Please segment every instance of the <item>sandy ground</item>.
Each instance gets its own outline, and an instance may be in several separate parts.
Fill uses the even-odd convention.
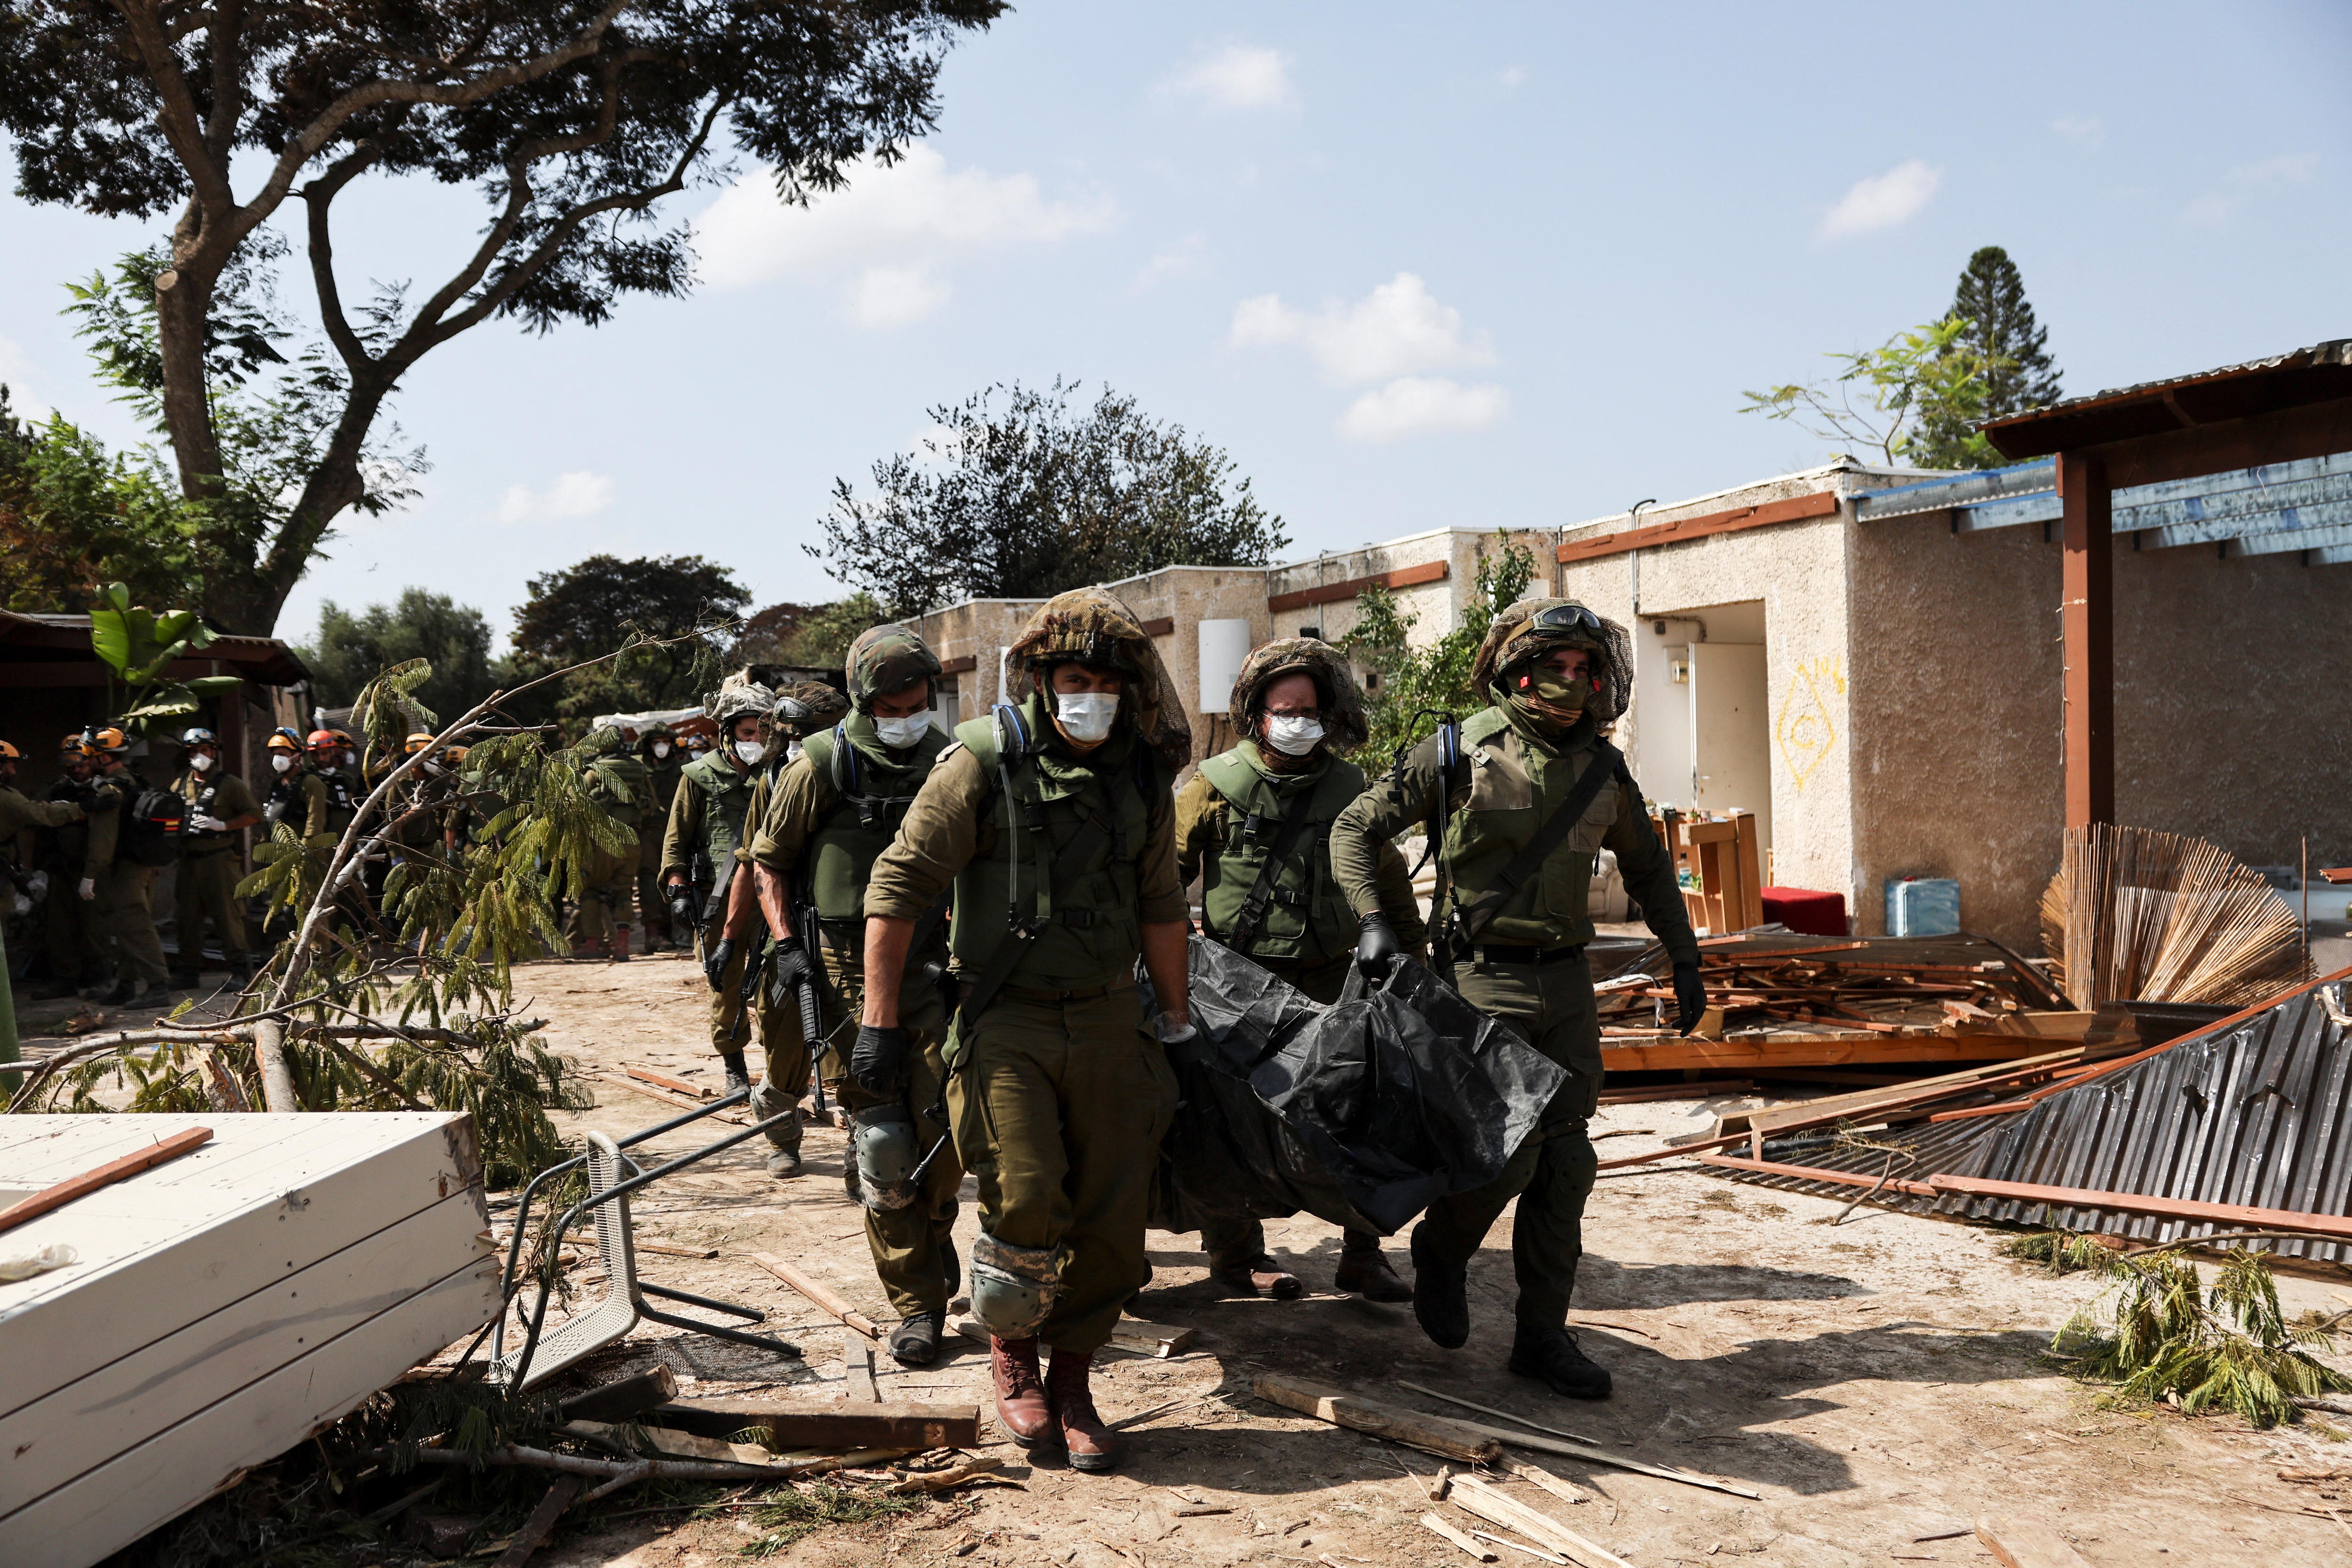
[[[1298,1302],[1221,1299],[1193,1237],[1152,1233],[1155,1279],[1133,1310],[1200,1333],[1176,1358],[1106,1355],[1096,1385],[1108,1419],[1187,1400],[1131,1427],[1127,1463],[1107,1479],[1028,1461],[987,1418],[982,1429],[1015,1485],[972,1489],[905,1521],[820,1531],[782,1552],[786,1563],[1063,1563],[1101,1568],[1255,1563],[1444,1564],[1470,1560],[1418,1525],[1436,1458],[1281,1411],[1250,1395],[1257,1373],[1286,1371],[1436,1414],[1471,1415],[1400,1385],[1408,1381],[1523,1415],[1646,1462],[1716,1477],[1760,1494],[1757,1501],[1576,1460],[1511,1451],[1570,1481],[1585,1498],[1574,1506],[1515,1479],[1507,1489],[1643,1568],[1740,1561],[1792,1567],[1995,1560],[1971,1539],[1927,1540],[1991,1510],[2045,1520],[2091,1563],[2352,1564],[2352,1486],[2289,1485],[2280,1468],[2352,1467],[2352,1449],[2308,1428],[2260,1433],[2228,1419],[2117,1412],[2037,1361],[2051,1335],[2096,1289],[1998,1257],[2000,1232],[1865,1209],[1833,1226],[1840,1205],[1669,1167],[1604,1177],[1592,1200],[1575,1317],[1587,1349],[1616,1379],[1609,1402],[1571,1403],[1507,1372],[1512,1288],[1507,1212],[1471,1269],[1474,1337],[1455,1352],[1434,1348],[1403,1309],[1332,1294],[1338,1231],[1311,1217],[1268,1224],[1269,1242],[1309,1286]],[[843,1135],[822,1126],[807,1133],[805,1173],[782,1184],[766,1174],[758,1140],[662,1184],[635,1207],[638,1236],[719,1248],[714,1261],[642,1255],[646,1279],[763,1308],[804,1357],[793,1362],[650,1324],[591,1363],[597,1381],[666,1361],[690,1392],[838,1395],[844,1373],[839,1326],[747,1258],[757,1248],[795,1259],[878,1321],[888,1316],[840,1177]],[[543,963],[517,971],[517,989],[555,1047],[592,1070],[635,1063],[717,1085],[698,968],[659,956],[622,964]],[[534,1561],[553,1564],[698,1564],[734,1558],[753,1531],[730,1521],[648,1514],[563,1540]],[[985,1352],[952,1336],[950,1354],[919,1371],[877,1357],[881,1398],[989,1405]],[[1604,1155],[1645,1150],[1741,1100],[1612,1107],[1600,1117]],[[617,1133],[665,1120],[665,1107],[599,1079],[597,1109],[563,1121]],[[2281,1278],[2289,1311],[2352,1303],[2352,1277]],[[673,1132],[655,1147],[682,1153],[698,1140]],[[960,1245],[977,1229],[968,1182]],[[1481,1523],[1450,1505],[1436,1510],[1465,1531]],[[1189,1500],[1232,1510],[1178,1518]],[[2343,1522],[2300,1510],[2340,1508]]]

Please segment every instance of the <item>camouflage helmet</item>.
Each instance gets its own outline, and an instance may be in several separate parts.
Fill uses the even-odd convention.
[[[1629,706],[1633,675],[1630,637],[1624,627],[1604,618],[1575,600],[1545,597],[1522,599],[1507,607],[1493,620],[1473,662],[1472,687],[1482,695],[1507,671],[1528,663],[1558,647],[1583,647],[1593,655],[1595,691],[1584,707],[1603,726],[1622,716]]]
[[[1326,744],[1333,752],[1344,753],[1364,743],[1369,739],[1369,726],[1352,668],[1343,653],[1319,638],[1302,637],[1275,640],[1253,651],[1242,667],[1232,690],[1229,706],[1235,725],[1246,734],[1253,731],[1267,687],[1283,676],[1301,673],[1311,678],[1317,688]]]
[[[1120,710],[1133,718],[1139,732],[1171,770],[1180,770],[1191,761],[1191,723],[1175,688],[1139,616],[1114,595],[1100,587],[1086,587],[1055,595],[1034,614],[1007,650],[1013,672],[1013,695],[1018,700],[1043,688],[1053,666],[1069,661],[1128,675]]]
[[[898,691],[918,680],[935,681],[943,674],[940,661],[914,628],[904,625],[881,625],[861,633],[849,647],[844,665],[850,701],[860,713],[871,714],[874,699]]]
[[[709,717],[724,731],[735,720],[747,715],[766,718],[775,704],[774,693],[764,685],[740,677],[730,677],[716,692],[706,698],[704,707]]]
[[[840,691],[821,682],[806,681],[782,687],[776,694],[772,715],[777,730],[802,740],[839,721],[849,710],[849,703]]]

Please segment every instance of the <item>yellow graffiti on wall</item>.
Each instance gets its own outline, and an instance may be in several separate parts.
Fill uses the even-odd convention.
[[[1828,697],[1831,692],[1842,698],[1847,689],[1841,659],[1832,655],[1796,664],[1776,722],[1776,736],[1795,787],[1801,793],[1809,778],[1835,745],[1838,732]]]

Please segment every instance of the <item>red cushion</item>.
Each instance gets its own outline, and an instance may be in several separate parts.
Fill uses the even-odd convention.
[[[1844,896],[1841,893],[1769,886],[1760,890],[1764,921],[1776,921],[1799,933],[1843,938],[1849,934]]]

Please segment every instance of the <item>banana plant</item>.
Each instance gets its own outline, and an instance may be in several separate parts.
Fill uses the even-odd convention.
[[[105,585],[91,614],[92,650],[130,689],[131,705],[119,719],[127,730],[146,734],[162,721],[196,712],[201,700],[236,691],[244,682],[236,676],[200,677],[186,680],[170,679],[165,673],[173,662],[215,640],[194,610],[172,610],[160,613],[131,604],[129,587],[120,582]]]

